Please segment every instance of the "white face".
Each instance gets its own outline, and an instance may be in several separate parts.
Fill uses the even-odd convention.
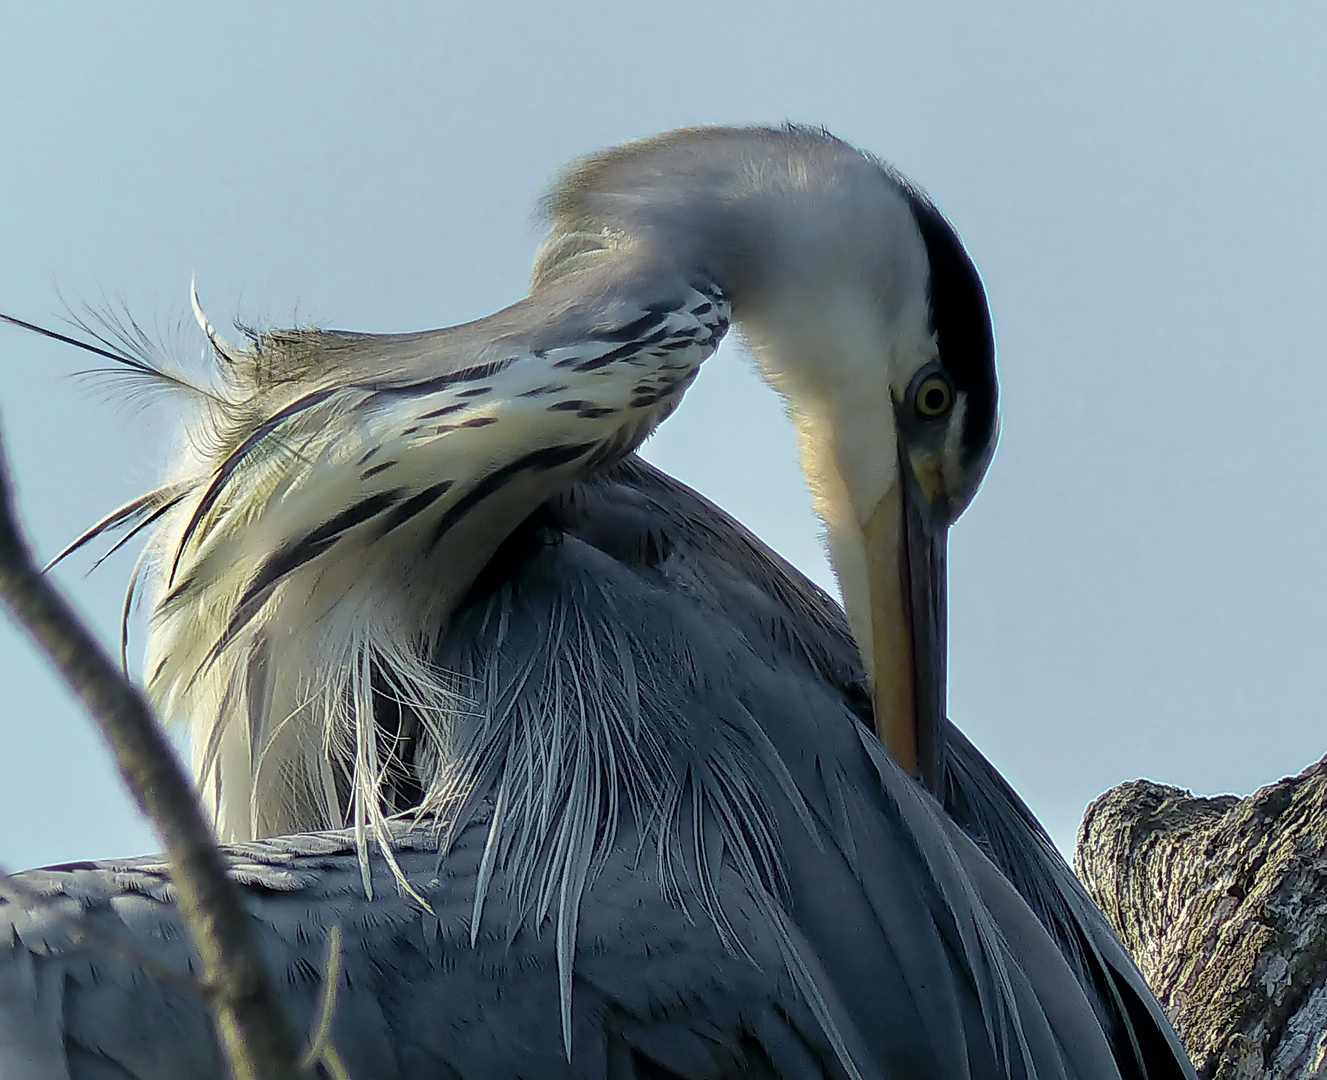
[[[879,503],[899,483],[899,452],[905,453],[927,496],[949,525],[963,512],[977,490],[990,457],[989,451],[972,455],[963,444],[971,396],[956,383],[940,361],[934,333],[917,318],[908,333],[898,335],[882,348],[880,335],[859,335],[830,349],[821,341],[812,364],[800,365],[796,371],[768,362],[769,351],[759,352],[767,380],[784,395],[797,428],[804,468],[822,516],[830,527],[863,527]],[[868,358],[857,342],[874,339],[875,354]],[[850,317],[837,320],[839,328],[852,323]]]
[[[970,458],[964,453],[963,438],[970,400],[968,392],[956,386],[950,375],[936,359],[921,366],[897,401],[895,412],[900,444],[922,491],[938,519],[937,524],[951,525],[971,501],[984,474],[989,453]]]
[[[898,443],[894,412],[920,369],[937,361],[938,345],[930,323],[927,290],[928,266],[925,248],[903,196],[881,186],[866,221],[849,228],[835,220],[819,228],[820,244],[804,244],[794,269],[766,283],[758,300],[734,311],[767,381],[785,397],[797,428],[809,484],[819,500],[833,502],[820,508],[829,525],[863,524],[897,478]]]
[[[767,380],[785,396],[798,433],[803,466],[820,514],[851,627],[874,687],[877,731],[903,769],[935,784],[944,712],[945,548],[947,529],[971,500],[988,463],[995,436],[993,347],[979,279],[949,226],[933,211],[924,226],[901,196],[877,222],[885,227],[870,250],[877,260],[824,257],[803,263],[786,290],[765,296],[744,325]]]

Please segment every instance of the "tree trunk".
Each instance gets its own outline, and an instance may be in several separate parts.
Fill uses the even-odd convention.
[[[1298,775],[1268,786],[1248,797],[1197,798],[1185,790],[1144,781],[1126,782],[1091,803],[1080,828],[1074,862],[1077,873],[1131,952],[1186,1044],[1200,1077],[1216,1080],[1305,1080],[1327,1076],[1327,762],[1327,757]]]

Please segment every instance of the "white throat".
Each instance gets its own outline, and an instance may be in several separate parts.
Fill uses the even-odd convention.
[[[796,431],[802,468],[825,532],[828,553],[842,592],[845,611],[868,674],[872,674],[871,608],[864,529],[879,504],[898,483],[898,445],[894,409],[913,372],[937,354],[922,289],[911,290],[916,301],[894,307],[886,321],[881,305],[867,302],[857,283],[778,306],[776,318],[749,318],[742,327],[767,382],[783,396]]]

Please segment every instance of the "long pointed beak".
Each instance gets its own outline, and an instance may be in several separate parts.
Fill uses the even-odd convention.
[[[874,671],[874,706],[877,734],[897,764],[938,795],[944,757],[943,733],[946,709],[947,647],[946,561],[948,523],[933,507],[933,500],[913,470],[907,453],[899,448],[899,481],[882,499],[864,528],[871,618]]]

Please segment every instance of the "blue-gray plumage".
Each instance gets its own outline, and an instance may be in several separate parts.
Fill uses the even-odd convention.
[[[220,384],[197,390],[203,414],[172,481],[108,520],[113,527],[163,522],[152,556],[157,579],[147,682],[167,718],[190,725],[201,786],[231,849],[294,1024],[306,1031],[317,1008],[327,928],[340,924],[346,940],[331,1041],[355,1080],[537,1077],[1192,1078],[1175,1035],[1127,956],[1026,808],[943,715],[944,532],[975,492],[997,436],[993,347],[981,284],[951,228],[923,197],[880,163],[813,130],[697,129],[611,151],[576,165],[549,201],[552,224],[527,300],[478,323],[415,335],[274,334],[236,351],[204,324],[220,359]],[[203,1006],[106,943],[114,935],[180,973],[189,957],[161,867],[142,860],[31,871],[21,881],[50,901],[0,904],[0,1076],[69,1078],[220,1076]],[[847,613],[715,507],[631,454],[677,402],[733,320],[790,406],[848,607]],[[98,932],[76,942],[79,918]]]

